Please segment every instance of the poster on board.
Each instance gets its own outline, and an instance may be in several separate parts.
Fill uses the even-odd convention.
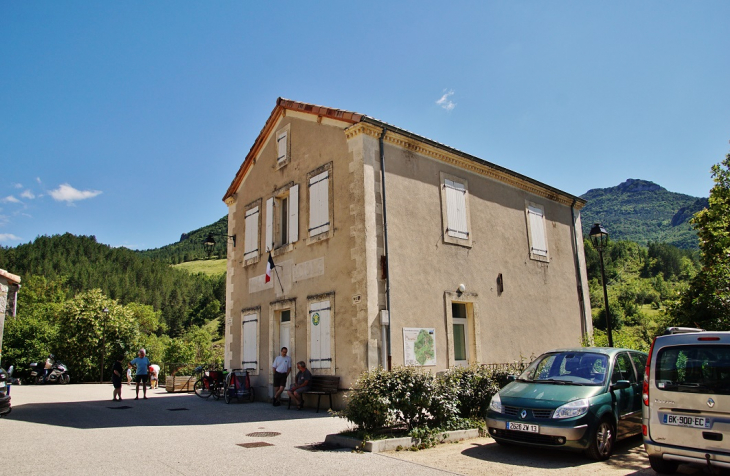
[[[436,366],[435,340],[435,328],[403,328],[404,354],[404,365],[411,366]]]

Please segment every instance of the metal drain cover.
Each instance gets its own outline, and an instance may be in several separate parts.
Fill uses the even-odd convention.
[[[121,410],[133,408],[130,406],[119,406],[117,407],[106,407],[113,410]]]
[[[250,443],[244,443],[238,444],[236,445],[242,447],[247,448],[256,448],[260,447],[273,446],[273,444],[265,442],[252,442]]]
[[[187,411],[190,409],[186,408],[171,408],[166,410],[170,411]]]
[[[278,436],[282,433],[276,432],[255,432],[251,433],[245,435],[251,437],[273,437]]]

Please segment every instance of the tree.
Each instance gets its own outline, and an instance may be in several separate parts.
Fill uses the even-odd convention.
[[[669,310],[677,325],[699,326],[711,330],[727,330],[730,325],[730,154],[727,154],[724,161],[712,167],[712,176],[715,183],[710,192],[709,206],[697,213],[691,221],[698,233],[702,267],[698,274],[690,281],[690,286]]]

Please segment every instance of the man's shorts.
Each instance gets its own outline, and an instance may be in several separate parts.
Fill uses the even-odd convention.
[[[299,388],[293,391],[295,394],[300,395],[303,393],[305,393],[311,389],[311,386],[307,386],[305,387]]]
[[[274,381],[273,385],[275,389],[276,388],[282,387],[286,385],[287,375],[286,373],[280,373],[276,371],[274,373]]]
[[[138,383],[147,383],[148,379],[148,375],[146,374],[136,374],[135,377],[135,382]]]

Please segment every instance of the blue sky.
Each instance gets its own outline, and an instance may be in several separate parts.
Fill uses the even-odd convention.
[[[8,247],[31,241],[37,236],[64,233],[95,235],[99,242],[138,249],[154,248],[177,241],[182,233],[211,223],[228,212],[221,199],[279,96],[367,114],[508,168],[575,195],[635,178],[653,181],[672,191],[706,197],[712,185],[709,169],[730,151],[730,37],[727,26],[730,1],[677,2],[494,1],[476,2],[146,2],[0,1],[0,244]]]

